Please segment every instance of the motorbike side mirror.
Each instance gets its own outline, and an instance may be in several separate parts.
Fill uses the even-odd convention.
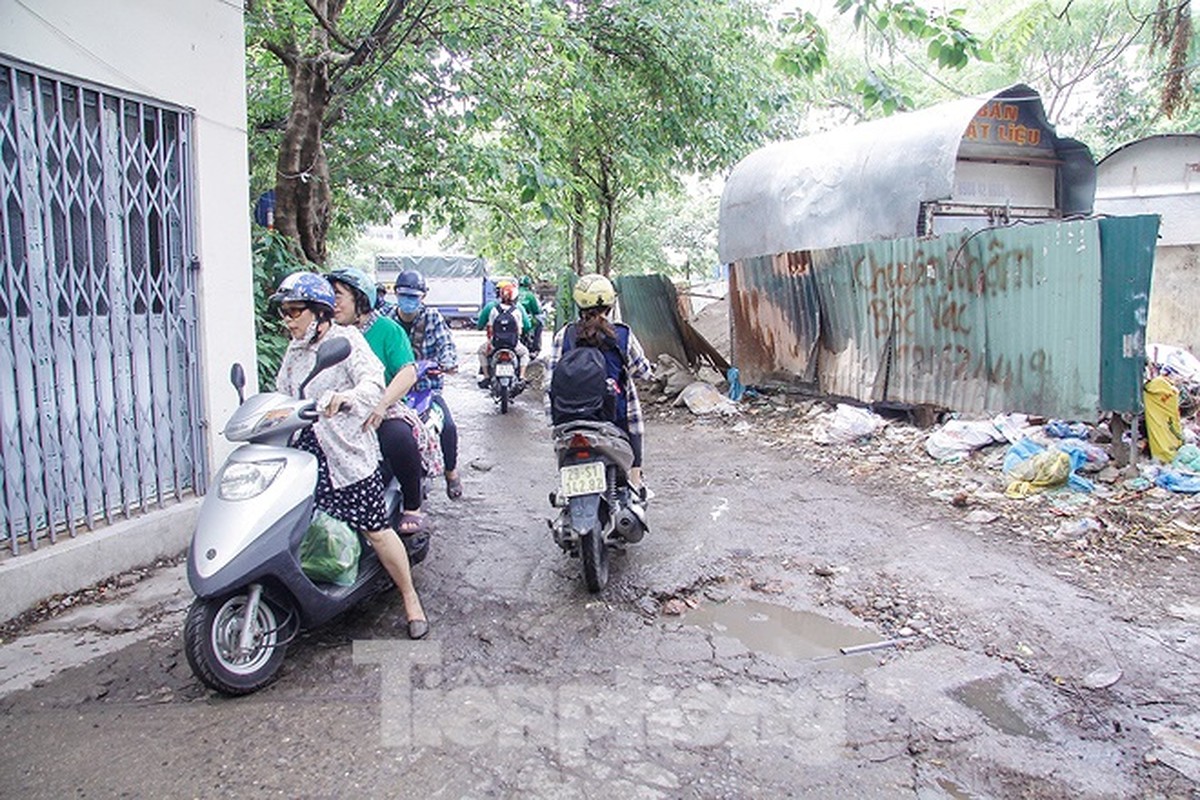
[[[246,381],[243,366],[239,363],[235,362],[232,366],[230,372],[230,380],[237,392],[239,404],[244,403],[244,389]]]
[[[320,344],[316,355],[316,359],[313,369],[304,380],[299,389],[299,394],[303,398],[306,387],[317,374],[346,359],[352,350],[348,339],[340,337],[332,339],[328,339]]]

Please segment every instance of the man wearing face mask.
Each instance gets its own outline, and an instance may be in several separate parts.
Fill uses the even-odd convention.
[[[444,423],[441,434],[441,446],[444,459],[447,496],[451,499],[461,498],[463,490],[457,467],[457,429],[447,404],[442,394],[443,374],[455,373],[458,365],[456,348],[448,325],[438,310],[424,305],[423,299],[427,290],[426,281],[417,270],[406,270],[397,277],[395,284],[397,303],[395,318],[408,334],[417,359],[436,361],[441,373],[424,376],[414,388],[425,389],[426,383],[433,393],[433,401],[439,405],[443,413]]]

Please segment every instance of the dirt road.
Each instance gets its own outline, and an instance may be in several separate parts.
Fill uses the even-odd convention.
[[[94,612],[61,619],[0,645],[0,683],[39,657],[77,665],[42,675],[32,689],[0,688],[1,782],[8,797],[118,796],[651,797],[917,796],[922,797],[1191,797],[1200,785],[1199,610],[1194,566],[1177,552],[1164,552],[1160,570],[1139,569],[1133,582],[1120,563],[1081,576],[1063,557],[991,526],[969,526],[934,503],[816,464],[798,451],[767,447],[770,423],[738,427],[701,420],[653,421],[647,432],[647,475],[655,493],[648,537],[615,559],[611,586],[599,597],[585,593],[578,564],[556,550],[546,526],[555,472],[540,396],[527,392],[504,417],[463,374],[447,390],[461,430],[465,497],[454,504],[439,493],[428,503],[438,528],[431,558],[415,572],[434,629],[426,642],[407,642],[398,599],[384,595],[293,644],[279,682],[247,699],[227,700],[205,691],[187,670],[178,635],[187,594],[178,567],[156,574],[154,600],[139,604],[131,587],[127,624],[105,627]],[[866,652],[842,657],[838,648],[857,646]]]

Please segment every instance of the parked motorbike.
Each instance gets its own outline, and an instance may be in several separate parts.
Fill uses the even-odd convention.
[[[298,552],[314,514],[318,459],[310,453],[289,446],[293,436],[319,419],[315,401],[302,398],[313,377],[349,356],[349,342],[338,337],[320,345],[314,368],[300,387],[300,399],[271,391],[244,398],[245,377],[240,363],[233,366],[230,377],[241,402],[223,432],[230,442],[243,442],[226,460],[203,502],[188,554],[188,579],[196,597],[187,614],[183,632],[186,656],[194,674],[206,685],[228,695],[242,695],[258,690],[274,679],[290,643],[301,630],[319,626],[369,596],[394,585],[370,545],[363,541],[356,580],[348,587],[314,582],[301,570]],[[393,479],[384,492],[389,523],[396,529],[403,507],[398,484]],[[402,538],[413,565],[425,559],[430,544],[427,533]]]
[[[644,502],[634,496],[626,480],[633,461],[633,453],[625,433],[613,423],[594,421],[573,421],[554,426],[553,435],[559,471],[559,489],[550,494],[550,504],[560,510],[557,518],[549,522],[555,541],[570,557],[580,557],[586,586],[593,593],[601,591],[607,583],[609,575],[609,550],[640,541],[648,529]]]
[[[488,361],[489,370],[488,377],[489,390],[493,399],[499,406],[502,414],[507,412],[512,398],[519,394],[523,387],[519,380],[518,359],[516,351],[512,349],[498,347],[493,349]]]

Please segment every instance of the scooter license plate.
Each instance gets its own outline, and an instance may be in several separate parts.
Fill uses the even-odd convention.
[[[606,486],[605,465],[601,462],[589,462],[591,463],[563,466],[560,471],[561,495],[567,498],[583,495],[604,493]]]
[[[500,363],[496,365],[496,373],[497,377],[513,377],[515,373],[514,366],[510,363]]]

